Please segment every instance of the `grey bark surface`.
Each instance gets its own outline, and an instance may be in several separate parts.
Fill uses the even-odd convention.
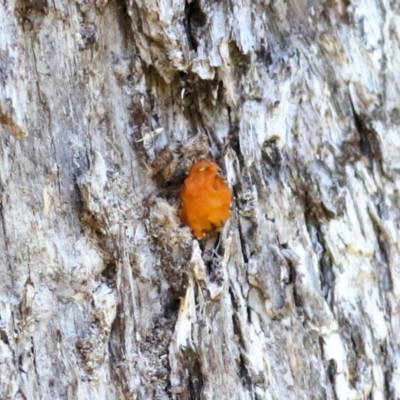
[[[400,250],[399,246],[400,134],[400,7],[397,1],[365,0],[300,1],[196,0],[99,0],[93,1],[0,0],[0,399],[178,399],[400,399]],[[214,233],[199,241],[179,219],[179,190],[191,162],[206,155],[220,164],[234,193],[230,219],[221,232]]]

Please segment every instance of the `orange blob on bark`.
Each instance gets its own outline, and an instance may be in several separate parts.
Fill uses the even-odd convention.
[[[180,219],[190,227],[197,238],[202,239],[205,233],[215,228],[220,228],[229,219],[232,196],[231,190],[227,184],[217,173],[219,169],[218,165],[210,160],[202,159],[195,163],[190,169],[189,176],[185,179],[183,188],[181,192],[182,206],[180,213]]]

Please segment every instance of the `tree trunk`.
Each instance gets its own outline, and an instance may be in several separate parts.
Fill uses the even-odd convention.
[[[1,0],[0,11],[0,399],[145,399],[297,399],[400,399],[400,252],[399,243],[400,137],[400,7],[396,1],[366,0],[298,1],[184,0],[91,1]],[[209,157],[219,164],[233,192],[231,217],[222,230],[213,230],[200,240],[179,220],[180,189],[192,162]]]

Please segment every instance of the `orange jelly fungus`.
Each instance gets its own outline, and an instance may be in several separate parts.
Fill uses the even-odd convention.
[[[220,228],[228,219],[230,215],[230,205],[232,198],[232,194],[228,185],[217,173],[219,169],[218,165],[210,160],[203,159],[196,162],[190,169],[189,176],[185,179],[183,188],[181,192],[182,206],[180,213],[180,219],[190,227],[197,238],[200,239],[204,236],[204,232],[210,231],[214,228]]]

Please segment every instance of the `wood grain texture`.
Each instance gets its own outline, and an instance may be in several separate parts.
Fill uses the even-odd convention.
[[[398,96],[400,89],[400,9],[395,1],[365,0],[339,1],[184,0],[86,1],[7,0],[0,5],[0,399],[108,399],[208,399],[396,399],[400,397],[399,302],[400,296],[399,199],[400,181],[400,116]],[[198,242],[178,218],[180,186],[191,162],[200,155],[212,158],[223,168],[234,194],[231,217],[220,235]],[[162,149],[175,164],[153,170]]]

